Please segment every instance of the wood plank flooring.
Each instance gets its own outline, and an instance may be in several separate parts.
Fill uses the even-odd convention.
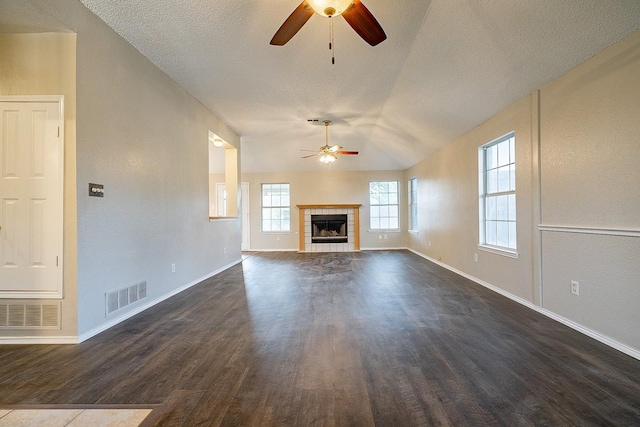
[[[380,251],[353,253],[261,253],[79,345],[0,346],[0,408],[4,405],[159,404],[145,424],[161,426],[452,426],[640,425],[640,362],[406,251]]]

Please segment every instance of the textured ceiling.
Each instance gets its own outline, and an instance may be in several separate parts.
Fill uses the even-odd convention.
[[[334,19],[336,64],[332,65],[328,48],[329,20],[315,15],[285,47],[270,46],[268,41],[301,0],[81,0],[84,4],[238,133],[242,139],[242,169],[246,172],[319,170],[321,166],[316,159],[300,159],[303,150],[316,149],[324,144],[324,128],[306,122],[309,118],[331,119],[330,143],[361,152],[359,156],[342,157],[332,167],[341,170],[405,169],[529,94],[640,27],[640,1],[636,0],[431,0],[362,0],[387,32],[388,40],[375,47],[368,46],[340,17]],[[12,1],[0,0],[1,6]]]

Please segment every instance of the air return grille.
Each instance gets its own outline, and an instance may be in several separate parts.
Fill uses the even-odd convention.
[[[39,329],[60,329],[60,303],[54,303],[36,304],[13,303],[9,304],[0,304],[0,328]]]
[[[106,316],[120,309],[147,297],[147,293],[146,289],[147,285],[146,281],[142,281],[126,288],[124,288],[112,291],[106,293]]]

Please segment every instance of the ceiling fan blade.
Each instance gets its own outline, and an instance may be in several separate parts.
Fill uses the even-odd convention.
[[[335,145],[331,147],[327,150],[330,152],[334,152],[334,153],[339,151],[342,147],[338,145]]]
[[[270,43],[272,45],[276,45],[281,46],[287,43],[302,27],[311,17],[315,13],[306,0],[299,5],[285,21],[275,34]]]
[[[314,157],[320,154],[318,153],[314,154],[301,157],[301,158],[305,159],[303,158],[306,158]]]
[[[375,46],[385,40],[387,37],[384,31],[376,19],[366,7],[358,0],[354,0],[353,5],[344,11],[342,15],[350,26],[368,43],[372,46]]]
[[[337,151],[337,154],[346,155],[357,155],[360,153],[357,151]]]

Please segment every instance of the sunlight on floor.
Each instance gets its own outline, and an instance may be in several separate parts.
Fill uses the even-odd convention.
[[[153,409],[18,409],[12,410],[4,409],[0,409],[0,426],[13,426],[64,427],[82,427],[86,426],[97,427],[138,427],[150,413]]]

